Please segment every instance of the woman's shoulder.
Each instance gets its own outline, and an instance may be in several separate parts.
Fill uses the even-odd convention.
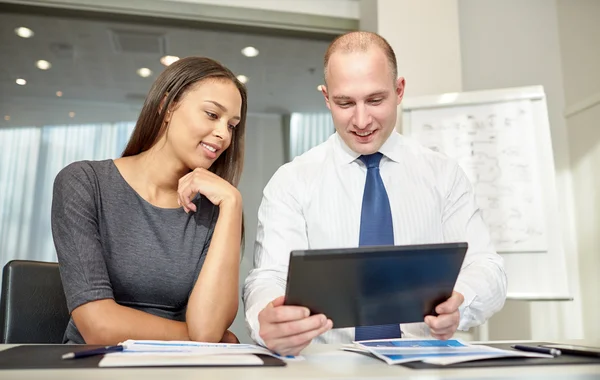
[[[60,187],[69,186],[75,184],[90,184],[96,182],[98,178],[107,176],[110,172],[112,165],[114,165],[111,159],[99,160],[94,161],[90,160],[84,160],[72,162],[59,171],[55,180],[55,187]]]

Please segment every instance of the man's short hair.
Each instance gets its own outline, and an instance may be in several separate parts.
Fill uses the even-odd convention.
[[[381,48],[388,60],[390,67],[393,80],[395,81],[398,76],[397,61],[396,56],[392,48],[385,38],[375,33],[364,31],[355,31],[346,33],[335,38],[326,51],[324,59],[324,79],[326,84],[327,78],[328,63],[332,54],[339,51],[343,53],[362,52],[369,50],[373,46]]]

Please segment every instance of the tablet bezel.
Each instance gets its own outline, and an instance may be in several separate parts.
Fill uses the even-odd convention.
[[[395,246],[373,246],[353,248],[300,250],[295,250],[290,253],[284,305],[308,306],[312,314],[323,313],[334,322],[334,328],[362,326],[378,324],[423,322],[425,315],[436,315],[434,308],[451,295],[469,246],[466,242],[452,242],[450,243],[422,244]],[[319,272],[319,267],[314,267],[308,274],[303,272],[307,263],[315,263],[310,265],[322,265],[326,263],[335,266],[345,260],[386,259],[409,260],[421,255],[433,254],[453,255],[452,266],[446,276],[440,280],[439,286],[433,285],[436,296],[429,295],[427,299],[412,299],[404,304],[412,305],[410,310],[399,311],[400,304],[387,305],[386,302],[374,301],[376,307],[383,308],[389,310],[396,308],[393,316],[378,311],[379,315],[367,315],[364,304],[369,302],[363,302],[362,308],[358,301],[359,297],[345,295],[343,290],[338,289],[335,297],[345,297],[342,307],[339,299],[323,299],[323,292],[311,292],[321,294],[312,294],[301,286],[305,280],[295,281],[299,277],[310,276],[313,271]],[[319,288],[340,285],[331,282],[331,279],[323,275],[313,280],[323,285]],[[433,289],[427,289],[426,293],[431,293]],[[417,304],[420,309],[419,313],[415,308]],[[403,297],[407,293],[405,288]],[[417,289],[417,293],[424,289]]]

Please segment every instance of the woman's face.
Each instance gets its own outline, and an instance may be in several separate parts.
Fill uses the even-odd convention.
[[[232,81],[225,79],[207,79],[193,85],[167,114],[168,128],[166,132],[166,140],[171,149],[181,162],[191,170],[199,167],[208,169],[215,161],[230,145],[234,130],[240,121],[241,116],[242,100],[239,90]]]

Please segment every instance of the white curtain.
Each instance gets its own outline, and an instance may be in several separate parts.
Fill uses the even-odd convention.
[[[86,160],[99,160],[119,157],[126,144],[135,124],[131,121],[113,124],[101,124],[74,126],[53,126],[0,129],[0,265],[4,266],[9,260],[20,259],[47,261],[57,261],[51,233],[50,218],[53,185],[55,177],[62,168],[75,161]]]
[[[290,160],[302,154],[326,140],[335,132],[335,128],[330,113],[292,113],[290,119]]]

